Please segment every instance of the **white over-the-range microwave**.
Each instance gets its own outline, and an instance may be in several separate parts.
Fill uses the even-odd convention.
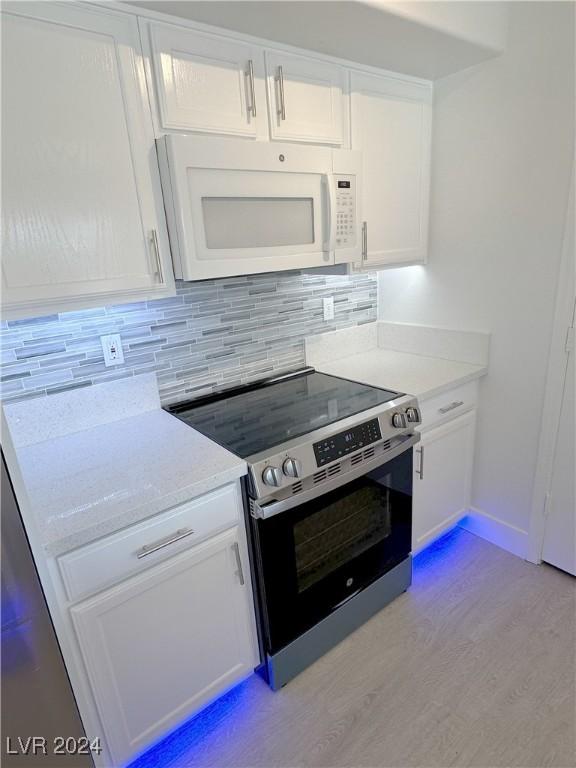
[[[323,267],[340,264],[361,263],[364,238],[360,222],[361,154],[354,151],[209,137],[167,135],[157,141],[163,192],[176,277],[186,281],[285,270]]]

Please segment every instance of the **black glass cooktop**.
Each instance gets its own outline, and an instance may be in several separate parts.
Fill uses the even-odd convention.
[[[205,399],[176,404],[167,408],[172,414],[242,458],[246,458],[323,427],[394,399],[399,393],[370,386],[309,370],[289,378],[274,380],[221,393]]]

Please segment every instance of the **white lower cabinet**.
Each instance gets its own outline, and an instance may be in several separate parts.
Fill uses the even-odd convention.
[[[416,446],[414,455],[413,502],[413,552],[417,552],[451,527],[465,514],[470,504],[471,477],[474,447],[475,411],[470,412],[423,432],[421,440]]]
[[[238,526],[227,531],[90,599],[71,608],[72,618],[95,701],[115,766],[124,764],[220,693],[251,672],[258,661],[250,589],[249,567]]]

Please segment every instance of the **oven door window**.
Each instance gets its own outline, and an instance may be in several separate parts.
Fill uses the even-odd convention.
[[[269,652],[275,652],[335,610],[359,591],[383,575],[409,555],[411,542],[412,449],[375,471],[294,509],[255,523],[257,544],[261,566],[260,583]]]
[[[391,533],[390,489],[373,484],[361,484],[351,492],[334,500],[326,506],[295,524],[293,530],[294,535],[296,575],[299,593],[324,580],[331,574],[387,539]]]

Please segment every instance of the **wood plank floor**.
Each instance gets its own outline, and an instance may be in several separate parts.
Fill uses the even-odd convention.
[[[541,768],[547,766],[570,768],[576,765],[576,706],[575,695],[576,579],[552,568],[528,563],[458,528],[415,559],[413,587],[279,692],[273,694],[257,676],[249,679],[133,764],[139,768],[232,768],[351,767],[454,766]]]

